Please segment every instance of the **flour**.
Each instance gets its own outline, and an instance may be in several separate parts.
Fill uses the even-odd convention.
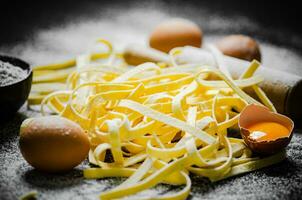
[[[0,86],[5,86],[10,84],[15,83],[25,78],[27,74],[26,71],[7,62],[4,62],[0,61]]]

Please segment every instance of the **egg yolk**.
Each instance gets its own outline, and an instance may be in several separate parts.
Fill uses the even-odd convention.
[[[289,133],[289,132],[288,128],[283,125],[280,124],[275,122],[258,122],[260,123],[253,124],[246,128],[252,133],[248,136],[257,141],[269,141],[284,137],[288,137]]]

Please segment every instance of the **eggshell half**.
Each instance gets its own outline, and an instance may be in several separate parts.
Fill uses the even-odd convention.
[[[245,107],[245,109],[241,112],[238,124],[240,129],[241,135],[245,142],[253,152],[264,154],[272,154],[277,152],[286,147],[289,143],[292,137],[294,125],[293,121],[289,118],[283,115],[277,113],[271,112],[268,108],[258,105],[252,104]],[[257,123],[260,122],[275,122],[283,125],[288,128],[289,132],[288,137],[284,137],[269,141],[259,141],[253,140],[250,136],[250,131],[246,128],[253,124]]]

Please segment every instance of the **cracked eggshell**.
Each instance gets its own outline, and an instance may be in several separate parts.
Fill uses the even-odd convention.
[[[262,154],[272,154],[277,152],[286,147],[289,143],[291,139],[293,134],[294,122],[289,118],[283,115],[277,113],[271,112],[268,108],[258,105],[252,104],[245,107],[245,109],[241,112],[238,123],[240,130],[241,135],[243,139],[249,148],[254,152]],[[248,136],[252,133],[246,128],[251,125],[260,122],[269,122],[275,122],[283,125],[289,130],[288,137],[279,138],[275,140],[265,141],[257,141]]]

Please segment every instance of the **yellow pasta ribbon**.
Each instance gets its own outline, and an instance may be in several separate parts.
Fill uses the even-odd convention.
[[[106,55],[87,55],[92,59],[81,58],[56,65],[52,65],[35,68],[37,78],[45,76],[44,70],[61,70],[77,63],[77,69],[65,77],[66,83],[64,89],[55,90],[56,85],[63,89],[64,84],[53,83],[48,87],[40,83],[33,87],[36,95],[41,95],[45,98],[41,103],[41,113],[46,114],[48,109],[53,112],[76,122],[88,133],[91,146],[88,158],[90,163],[96,167],[84,169],[84,178],[95,179],[110,177],[128,177],[126,181],[111,190],[105,191],[100,194],[100,199],[117,199],[132,195],[160,184],[185,185],[180,191],[171,194],[151,196],[147,199],[177,200],[188,198],[191,188],[190,172],[207,178],[213,181],[217,181],[268,166],[283,160],[286,155],[284,151],[267,157],[256,158],[240,138],[231,138],[227,133],[229,128],[236,128],[241,110],[250,103],[261,104],[241,90],[246,87],[252,87],[263,104],[273,110],[275,109],[265,94],[258,85],[264,80],[259,76],[253,74],[260,64],[254,60],[240,79],[234,80],[229,73],[227,67],[221,58],[221,53],[213,47],[209,47],[219,67],[215,67],[199,65],[178,65],[172,57],[176,54],[181,53],[181,47],[170,52],[171,62],[165,64],[171,67],[165,68],[153,63],[145,63],[136,67],[128,68],[112,65],[119,58],[112,54],[112,45],[103,41],[108,46],[109,50]],[[108,59],[106,64],[92,66],[92,60],[103,57]],[[208,80],[211,74],[215,75],[220,80]]]

